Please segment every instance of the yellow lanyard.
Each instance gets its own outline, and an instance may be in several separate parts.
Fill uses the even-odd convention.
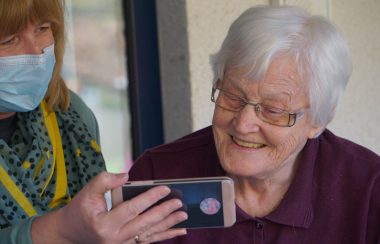
[[[65,198],[67,190],[67,179],[64,156],[62,144],[58,124],[56,117],[55,112],[48,112],[48,110],[45,101],[42,101],[41,106],[43,114],[45,124],[47,128],[49,137],[52,144],[53,150],[53,155],[52,166],[50,175],[45,184],[44,188],[42,192],[45,190],[53,175],[54,171],[56,172],[56,187],[54,196],[52,200],[49,205],[50,208],[53,208],[57,206],[62,203],[66,203],[71,200],[68,197],[65,201]],[[29,217],[37,214],[37,212],[32,205],[28,199],[17,186],[11,178],[4,169],[4,168],[0,166],[0,180],[2,184],[6,187],[12,196],[19,205],[26,212]],[[36,171],[40,170],[44,160],[40,160],[40,164],[36,167]]]
[[[54,170],[56,170],[56,185],[55,194],[52,200],[49,205],[50,208],[53,208],[65,201],[64,198],[66,196],[67,188],[67,179],[63,148],[57,120],[56,116],[54,111],[48,113],[48,109],[44,100],[41,104],[43,113],[45,124],[47,128],[50,140],[52,144],[53,150],[53,161],[51,173],[49,178],[46,182],[45,188],[43,190],[47,187],[47,185],[50,181],[53,174]]]
[[[22,192],[16,185],[1,165],[0,166],[0,179],[1,183],[5,186],[15,200],[19,205],[26,213],[29,217],[37,214],[36,210],[34,208],[30,202],[24,195]]]

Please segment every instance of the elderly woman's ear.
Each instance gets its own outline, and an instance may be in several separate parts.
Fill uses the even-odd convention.
[[[316,127],[313,126],[309,133],[308,138],[311,139],[317,138],[324,130],[325,128],[324,126],[320,126]]]

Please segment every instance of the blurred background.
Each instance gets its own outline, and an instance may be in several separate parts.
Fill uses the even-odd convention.
[[[102,150],[107,163],[107,169],[112,172],[127,171],[132,159],[131,150],[132,143],[130,133],[131,129],[129,108],[127,96],[128,79],[126,73],[125,41],[123,34],[124,27],[123,22],[121,0],[66,0],[67,45],[63,75],[69,87],[77,93],[93,111],[99,123]]]
[[[108,170],[114,172],[127,171],[135,158],[143,152],[146,148],[173,140],[211,124],[213,105],[210,100],[212,74],[209,57],[219,49],[231,23],[247,8],[260,4],[283,5],[298,5],[315,14],[321,14],[332,20],[347,39],[352,55],[354,71],[338,109],[337,115],[328,128],[338,135],[369,148],[379,154],[380,126],[379,94],[380,88],[380,29],[378,25],[380,21],[380,1],[373,0],[205,0],[66,0],[66,12],[68,43],[63,74],[70,88],[77,92],[94,112],[99,123],[102,150],[107,163]]]

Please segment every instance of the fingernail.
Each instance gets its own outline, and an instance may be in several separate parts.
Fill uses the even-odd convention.
[[[171,191],[169,187],[165,186],[163,186],[161,194],[162,197],[167,196],[170,192]]]
[[[177,206],[178,207],[182,207],[183,205],[182,201],[181,201],[177,199],[175,202],[175,203]]]
[[[185,212],[183,212],[183,217],[182,215],[183,220],[187,220],[188,218],[188,214]]]
[[[186,235],[187,233],[187,229],[183,228],[182,230],[181,228],[181,232],[180,235]]]

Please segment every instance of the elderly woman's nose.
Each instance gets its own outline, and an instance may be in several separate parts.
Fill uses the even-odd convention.
[[[235,127],[236,130],[241,133],[246,133],[255,132],[259,131],[259,126],[262,122],[257,116],[254,107],[250,106],[245,106],[241,111],[237,113],[234,119],[233,123]]]

